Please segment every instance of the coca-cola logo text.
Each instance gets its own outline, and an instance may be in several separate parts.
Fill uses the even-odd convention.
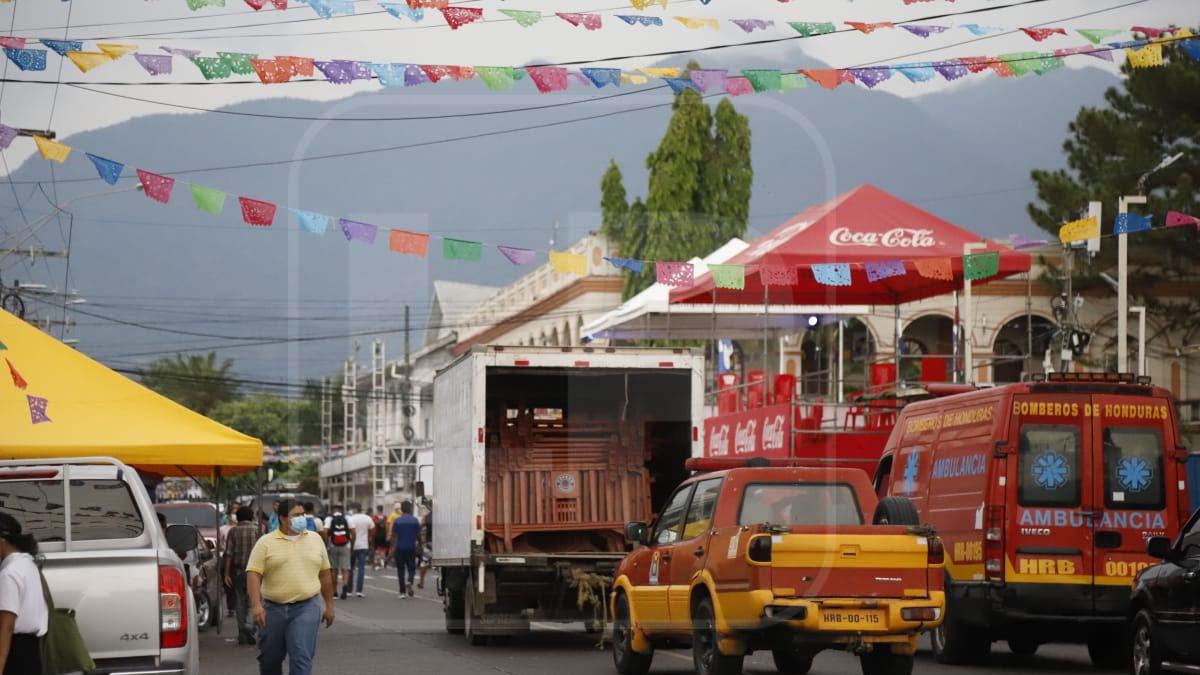
[[[742,454],[753,453],[757,447],[757,438],[758,420],[747,420],[743,422],[739,422],[736,428],[734,442],[734,450],[735,454]]]
[[[845,227],[839,227],[831,232],[829,236],[830,243],[836,246],[851,246],[901,248],[930,248],[936,245],[933,235],[933,231],[928,229],[894,228],[885,232],[855,232]]]
[[[764,451],[779,450],[786,448],[785,440],[785,417],[782,415],[777,415],[773,417],[768,418],[764,425],[762,435],[762,443]]]
[[[723,424],[713,428],[709,440],[709,457],[727,456],[729,452],[730,428],[728,424]]]

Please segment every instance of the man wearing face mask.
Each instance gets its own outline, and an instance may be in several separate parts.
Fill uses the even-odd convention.
[[[334,621],[333,595],[334,587],[327,550],[320,535],[309,531],[303,506],[291,499],[281,500],[278,507],[279,529],[260,538],[255,545],[246,566],[247,586],[254,622],[260,627],[258,660],[261,675],[281,675],[284,657],[289,660],[289,675],[310,675],[313,671],[313,661],[321,620],[329,627]],[[324,599],[324,612],[319,598],[318,594]]]

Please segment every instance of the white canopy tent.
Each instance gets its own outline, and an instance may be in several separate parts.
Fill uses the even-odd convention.
[[[858,315],[870,313],[870,306],[797,305],[723,304],[669,303],[670,287],[655,283],[617,308],[584,325],[581,332],[585,339],[672,339],[707,340],[717,336],[727,339],[754,339],[768,334],[791,333],[807,328],[810,317],[823,314]],[[749,244],[738,238],[734,238],[704,258],[691,258],[696,278],[708,272],[708,264],[722,264],[747,249]]]

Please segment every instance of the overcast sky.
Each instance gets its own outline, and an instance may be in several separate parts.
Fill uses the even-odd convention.
[[[1192,0],[1046,0],[1004,10],[1000,0],[935,1],[906,5],[900,0],[866,0],[781,3],[771,0],[671,0],[665,11],[655,6],[647,15],[775,19],[778,27],[748,35],[726,21],[719,30],[690,30],[669,19],[662,28],[630,27],[613,15],[636,12],[620,0],[512,0],[478,0],[462,4],[485,8],[485,17],[503,18],[496,9],[509,8],[551,11],[596,11],[604,15],[605,27],[591,33],[552,17],[527,29],[500,19],[451,31],[433,9],[419,25],[390,16],[374,2],[357,1],[355,16],[319,19],[312,9],[293,0],[291,9],[254,11],[241,0],[227,0],[227,7],[189,11],[184,0],[18,0],[0,6],[0,32],[19,36],[119,41],[138,45],[141,51],[158,53],[161,45],[201,49],[207,54],[223,51],[376,61],[487,65],[594,60],[595,64],[630,68],[665,59],[613,59],[617,57],[796,35],[785,21],[903,21],[982,8],[993,11],[928,20],[941,25],[976,23],[1009,29],[1040,24],[1070,28],[1127,28],[1133,25],[1200,24],[1200,2]],[[916,61],[1075,46],[1087,43],[1075,33],[1037,44],[1023,34],[998,36],[963,44],[973,38],[965,29],[923,39],[898,29],[869,34],[847,33],[761,46],[712,50],[704,58],[704,66],[736,68],[768,58],[784,69],[802,52],[839,68],[882,61]],[[0,121],[18,127],[43,128],[51,124],[61,137],[141,115],[170,111],[154,104],[127,101],[71,87],[7,83],[0,92]],[[242,85],[111,87],[116,92],[194,106],[213,106],[264,97],[287,96],[329,100],[379,88],[374,81],[341,86],[320,82],[265,86],[257,84]],[[156,82],[130,57],[83,74],[68,62],[60,69],[63,82]],[[921,95],[952,85],[938,81],[915,85],[899,77],[881,87],[903,95]],[[46,73],[22,73],[5,60],[6,78],[56,80],[62,60],[51,52]],[[17,143],[5,155],[13,169],[32,151],[32,143]],[[195,68],[176,58],[174,81],[201,80]],[[1070,67],[1114,67],[1089,57],[1072,57]],[[419,98],[437,90],[427,85],[409,91],[413,104],[428,109]],[[918,56],[904,56],[926,48],[937,50]],[[1005,83],[995,82],[999,94]]]

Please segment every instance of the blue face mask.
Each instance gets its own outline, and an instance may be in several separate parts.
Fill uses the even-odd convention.
[[[290,517],[290,526],[293,531],[298,534],[307,530],[307,517],[304,515]]]

